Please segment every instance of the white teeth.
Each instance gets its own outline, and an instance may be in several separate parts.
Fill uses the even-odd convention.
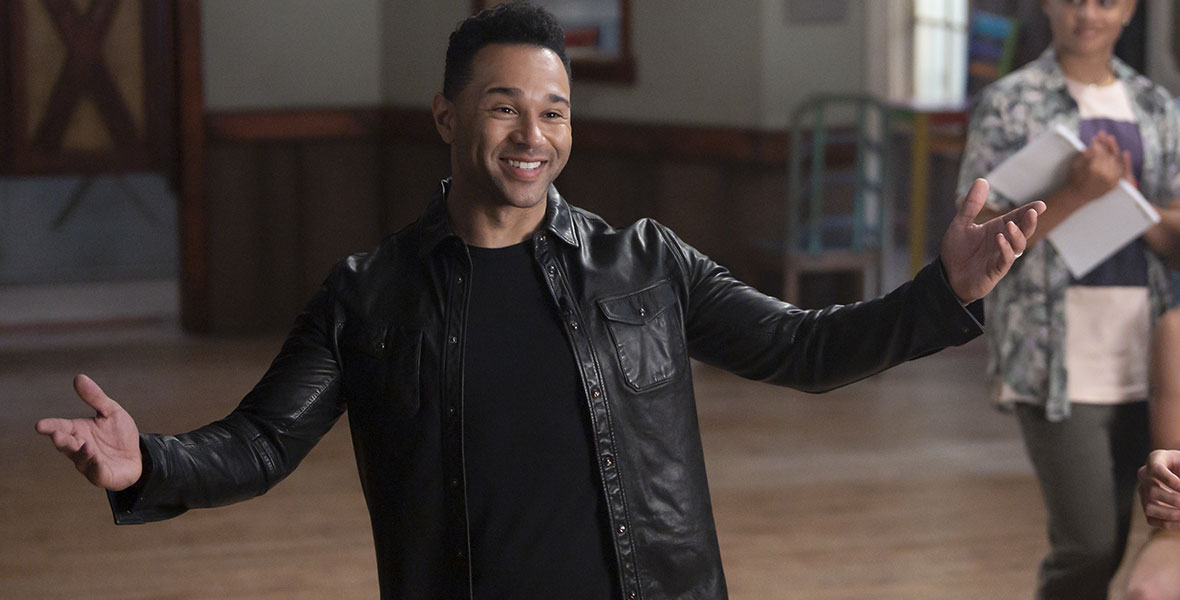
[[[541,165],[541,161],[529,162],[524,162],[512,160],[509,159],[507,162],[512,166],[518,168],[526,170],[532,170],[537,168]]]

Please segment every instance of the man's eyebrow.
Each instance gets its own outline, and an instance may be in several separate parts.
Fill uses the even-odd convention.
[[[519,88],[505,87],[493,87],[486,90],[485,95],[504,95],[515,98],[523,95],[523,91]],[[550,102],[563,104],[569,108],[571,102],[566,98],[558,94],[550,94],[546,96]]]

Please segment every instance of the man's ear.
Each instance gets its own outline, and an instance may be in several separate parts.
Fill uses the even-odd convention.
[[[454,103],[446,98],[441,94],[436,94],[433,99],[432,108],[434,123],[439,134],[443,141],[448,145],[453,142],[455,134],[455,126],[454,122],[455,116],[455,107]]]

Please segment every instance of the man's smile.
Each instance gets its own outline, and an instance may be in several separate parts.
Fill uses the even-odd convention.
[[[515,177],[521,179],[530,180],[535,178],[543,172],[542,166],[548,162],[544,160],[524,160],[505,158],[500,159],[503,164],[507,165],[509,173]]]

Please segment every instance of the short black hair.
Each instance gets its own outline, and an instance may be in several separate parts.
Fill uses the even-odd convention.
[[[545,9],[528,2],[510,2],[486,9],[462,21],[450,35],[446,58],[442,96],[453,101],[470,81],[472,74],[472,64],[475,54],[484,47],[491,44],[528,44],[551,49],[561,60],[568,76],[571,74],[570,62],[566,53],[563,29],[555,17]]]

